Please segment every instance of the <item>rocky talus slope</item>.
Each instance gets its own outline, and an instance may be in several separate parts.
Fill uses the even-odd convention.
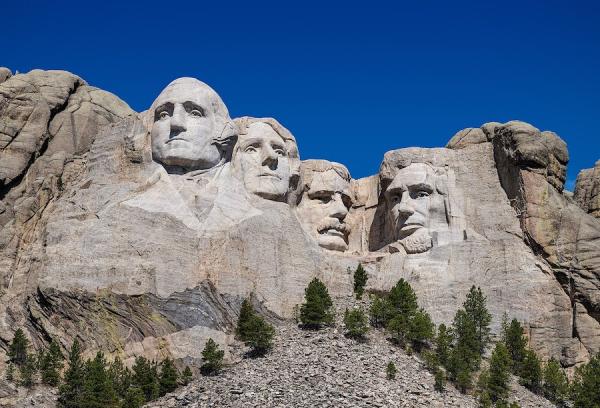
[[[465,407],[478,407],[476,397],[462,394],[449,384],[443,393],[434,390],[434,378],[417,355],[408,355],[400,348],[386,340],[385,331],[373,329],[369,331],[366,343],[344,337],[342,318],[345,307],[354,305],[353,298],[337,298],[337,323],[332,327],[316,331],[302,330],[292,321],[278,325],[274,348],[269,354],[261,358],[244,358],[245,349],[239,345],[233,353],[236,362],[225,368],[220,375],[212,377],[200,377],[188,385],[148,405],[153,408],[166,407]],[[550,402],[535,395],[513,382],[513,399],[523,407],[553,407]],[[385,370],[388,361],[394,361],[398,371],[394,380],[387,380]]]

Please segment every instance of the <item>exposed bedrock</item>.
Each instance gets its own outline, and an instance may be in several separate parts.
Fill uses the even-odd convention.
[[[401,277],[409,280],[435,321],[449,323],[472,284],[483,287],[493,317],[493,333],[498,333],[503,312],[524,322],[532,346],[544,357],[555,356],[567,367],[578,365],[600,349],[599,302],[600,222],[563,193],[568,155],[565,143],[553,132],[542,132],[524,122],[492,123],[458,132],[444,148],[407,148],[386,152],[378,174],[355,181],[344,165],[324,160],[301,160],[295,137],[284,125],[271,118],[231,118],[223,100],[211,87],[193,78],[182,78],[170,83],[146,112],[137,115],[115,96],[88,86],[83,80],[65,72],[37,71],[11,77],[0,85],[0,137],[7,139],[0,153],[2,177],[0,219],[1,282],[0,345],[5,349],[16,327],[25,327],[36,346],[56,336],[66,349],[77,335],[91,352],[98,348],[127,359],[139,355],[196,359],[208,336],[227,346],[242,299],[251,295],[254,303],[270,320],[292,317],[310,279],[318,276],[335,296],[352,292],[352,271],[361,261],[369,274],[368,289],[387,290]],[[591,186],[581,196],[592,197]]]

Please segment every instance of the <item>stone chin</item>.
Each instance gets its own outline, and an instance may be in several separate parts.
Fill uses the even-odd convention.
[[[332,233],[326,231],[318,235],[317,241],[318,245],[328,250],[344,252],[348,249],[348,244],[343,236]]]
[[[415,229],[410,235],[403,238],[398,241],[402,246],[408,254],[415,254],[427,252],[431,249],[433,245],[432,238],[427,229],[423,227]]]

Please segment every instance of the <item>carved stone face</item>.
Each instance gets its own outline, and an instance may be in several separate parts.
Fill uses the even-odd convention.
[[[396,238],[404,247],[408,253],[418,253],[428,251],[432,246],[432,241],[430,230],[433,218],[441,214],[445,214],[444,201],[436,189],[436,176],[434,170],[428,165],[421,163],[413,163],[399,171],[386,191],[385,195],[389,211],[389,216],[393,223]]]
[[[340,165],[332,164],[338,169],[331,167],[325,171],[320,171],[313,169],[308,170],[310,180],[304,188],[297,210],[298,216],[304,228],[316,241],[322,247],[330,250],[343,251],[348,250],[348,235],[350,231],[345,221],[351,202],[349,190],[350,184],[347,170]],[[306,172],[302,171],[306,180]]]
[[[165,88],[152,105],[150,112],[153,116],[153,122],[151,133],[153,159],[165,165],[180,167],[187,171],[203,169],[209,169],[219,164],[223,155],[215,141],[220,135],[226,122],[230,120],[225,106],[219,96],[207,85],[193,78],[181,78],[174,81]]]
[[[261,122],[254,122],[249,125],[245,134],[240,134],[233,158],[233,164],[239,171],[247,191],[266,199],[277,201],[283,201],[287,194],[290,184],[291,170],[289,153],[284,140],[269,124]]]

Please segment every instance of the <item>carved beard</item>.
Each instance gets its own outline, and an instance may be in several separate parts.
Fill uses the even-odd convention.
[[[427,251],[433,247],[432,238],[426,228],[420,228],[408,236],[398,241],[404,248],[407,254],[413,254],[422,253]]]

